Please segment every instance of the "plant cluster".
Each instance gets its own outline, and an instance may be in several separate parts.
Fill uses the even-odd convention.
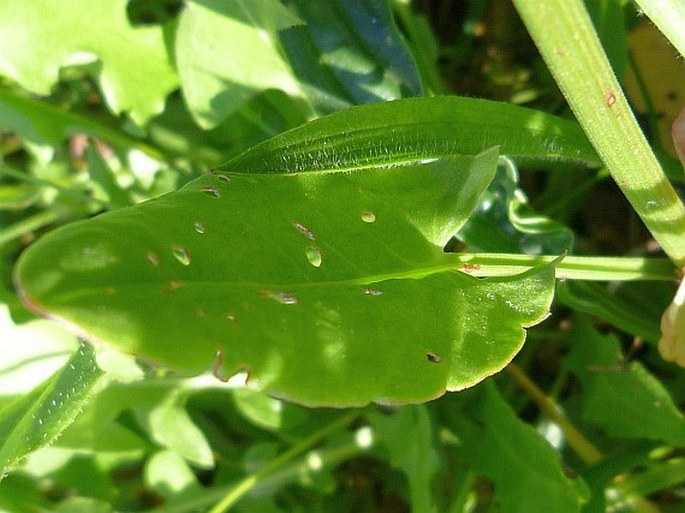
[[[675,0],[545,0],[410,1],[406,0],[62,0],[0,3],[0,512],[328,512],[519,512],[682,511],[685,379],[676,363],[685,364],[685,290],[676,286],[685,265],[685,209],[678,194],[684,180],[685,120],[675,121],[672,144],[662,122],[675,120],[685,82],[677,52],[685,56],[685,4]],[[675,72],[639,64],[645,30],[659,31],[674,45],[662,51]]]

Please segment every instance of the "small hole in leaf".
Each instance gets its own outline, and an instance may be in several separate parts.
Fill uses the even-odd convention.
[[[206,231],[204,224],[199,221],[196,221],[194,224],[195,231],[200,234],[204,234]]]
[[[441,363],[442,359],[439,355],[431,351],[430,351],[426,353],[426,357],[429,362],[434,363],[436,364]]]
[[[207,186],[201,188],[201,192],[202,192],[210,196],[217,198],[221,197],[221,193],[219,189],[218,189],[214,186]]]
[[[362,221],[366,223],[374,223],[376,220],[376,215],[374,212],[370,211],[363,211],[360,216]]]
[[[223,174],[219,174],[218,176],[218,180],[222,182],[226,183],[230,182],[231,178],[227,175]]]
[[[323,264],[322,258],[322,254],[319,248],[315,246],[310,246],[305,249],[306,256],[310,264],[315,267],[319,267]]]
[[[185,266],[189,266],[191,262],[191,258],[189,254],[186,249],[180,246],[174,246],[172,250],[173,255],[178,262]]]

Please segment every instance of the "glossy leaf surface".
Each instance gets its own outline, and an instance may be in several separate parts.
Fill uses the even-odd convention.
[[[18,266],[17,281],[28,306],[65,321],[93,340],[101,340],[174,368],[195,372],[215,367],[228,375],[245,369],[253,386],[309,404],[353,405],[371,401],[417,402],[469,386],[500,369],[519,350],[524,338],[523,329],[545,316],[553,293],[553,268],[547,267],[519,277],[482,281],[459,272],[441,247],[464,222],[495,171],[497,152],[490,150],[478,156],[436,160],[428,164],[368,169],[353,173],[247,174],[236,172],[202,176],[179,191],[150,202],[71,225],[48,235],[26,252]]]

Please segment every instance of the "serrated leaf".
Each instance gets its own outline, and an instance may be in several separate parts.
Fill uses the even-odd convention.
[[[73,422],[103,372],[96,366],[93,348],[82,343],[67,364],[50,378],[31,392],[15,400],[0,411],[0,431],[3,435],[0,445],[0,479],[23,457],[41,447],[51,444],[67,426]]]
[[[634,361],[626,365],[622,360],[620,344],[616,336],[599,334],[583,316],[577,316],[574,329],[568,336],[573,342],[572,351],[566,360],[569,367],[579,379],[583,389],[582,404],[584,417],[590,422],[600,427],[612,436],[620,438],[645,438],[664,441],[674,445],[685,445],[685,419],[662,384],[639,362]]]
[[[58,3],[48,0],[36,0],[29,2],[0,2],[0,73],[11,78],[30,91],[39,94],[48,95],[58,79],[60,68],[71,65],[93,64],[94,75],[111,110],[116,114],[127,110],[136,123],[143,124],[152,116],[163,111],[165,96],[177,87],[177,78],[166,51],[161,27],[133,27],[127,18],[125,0],[112,0],[101,4],[87,0],[64,0]]]

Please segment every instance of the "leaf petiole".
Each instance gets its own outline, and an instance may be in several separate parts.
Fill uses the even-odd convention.
[[[477,277],[509,276],[523,272],[540,265],[550,263],[558,259],[556,266],[556,279],[568,279],[602,281],[626,281],[641,280],[670,281],[678,279],[678,272],[671,261],[665,258],[621,257],[551,256],[539,256],[515,254],[483,253],[457,253],[455,256],[463,271]]]

